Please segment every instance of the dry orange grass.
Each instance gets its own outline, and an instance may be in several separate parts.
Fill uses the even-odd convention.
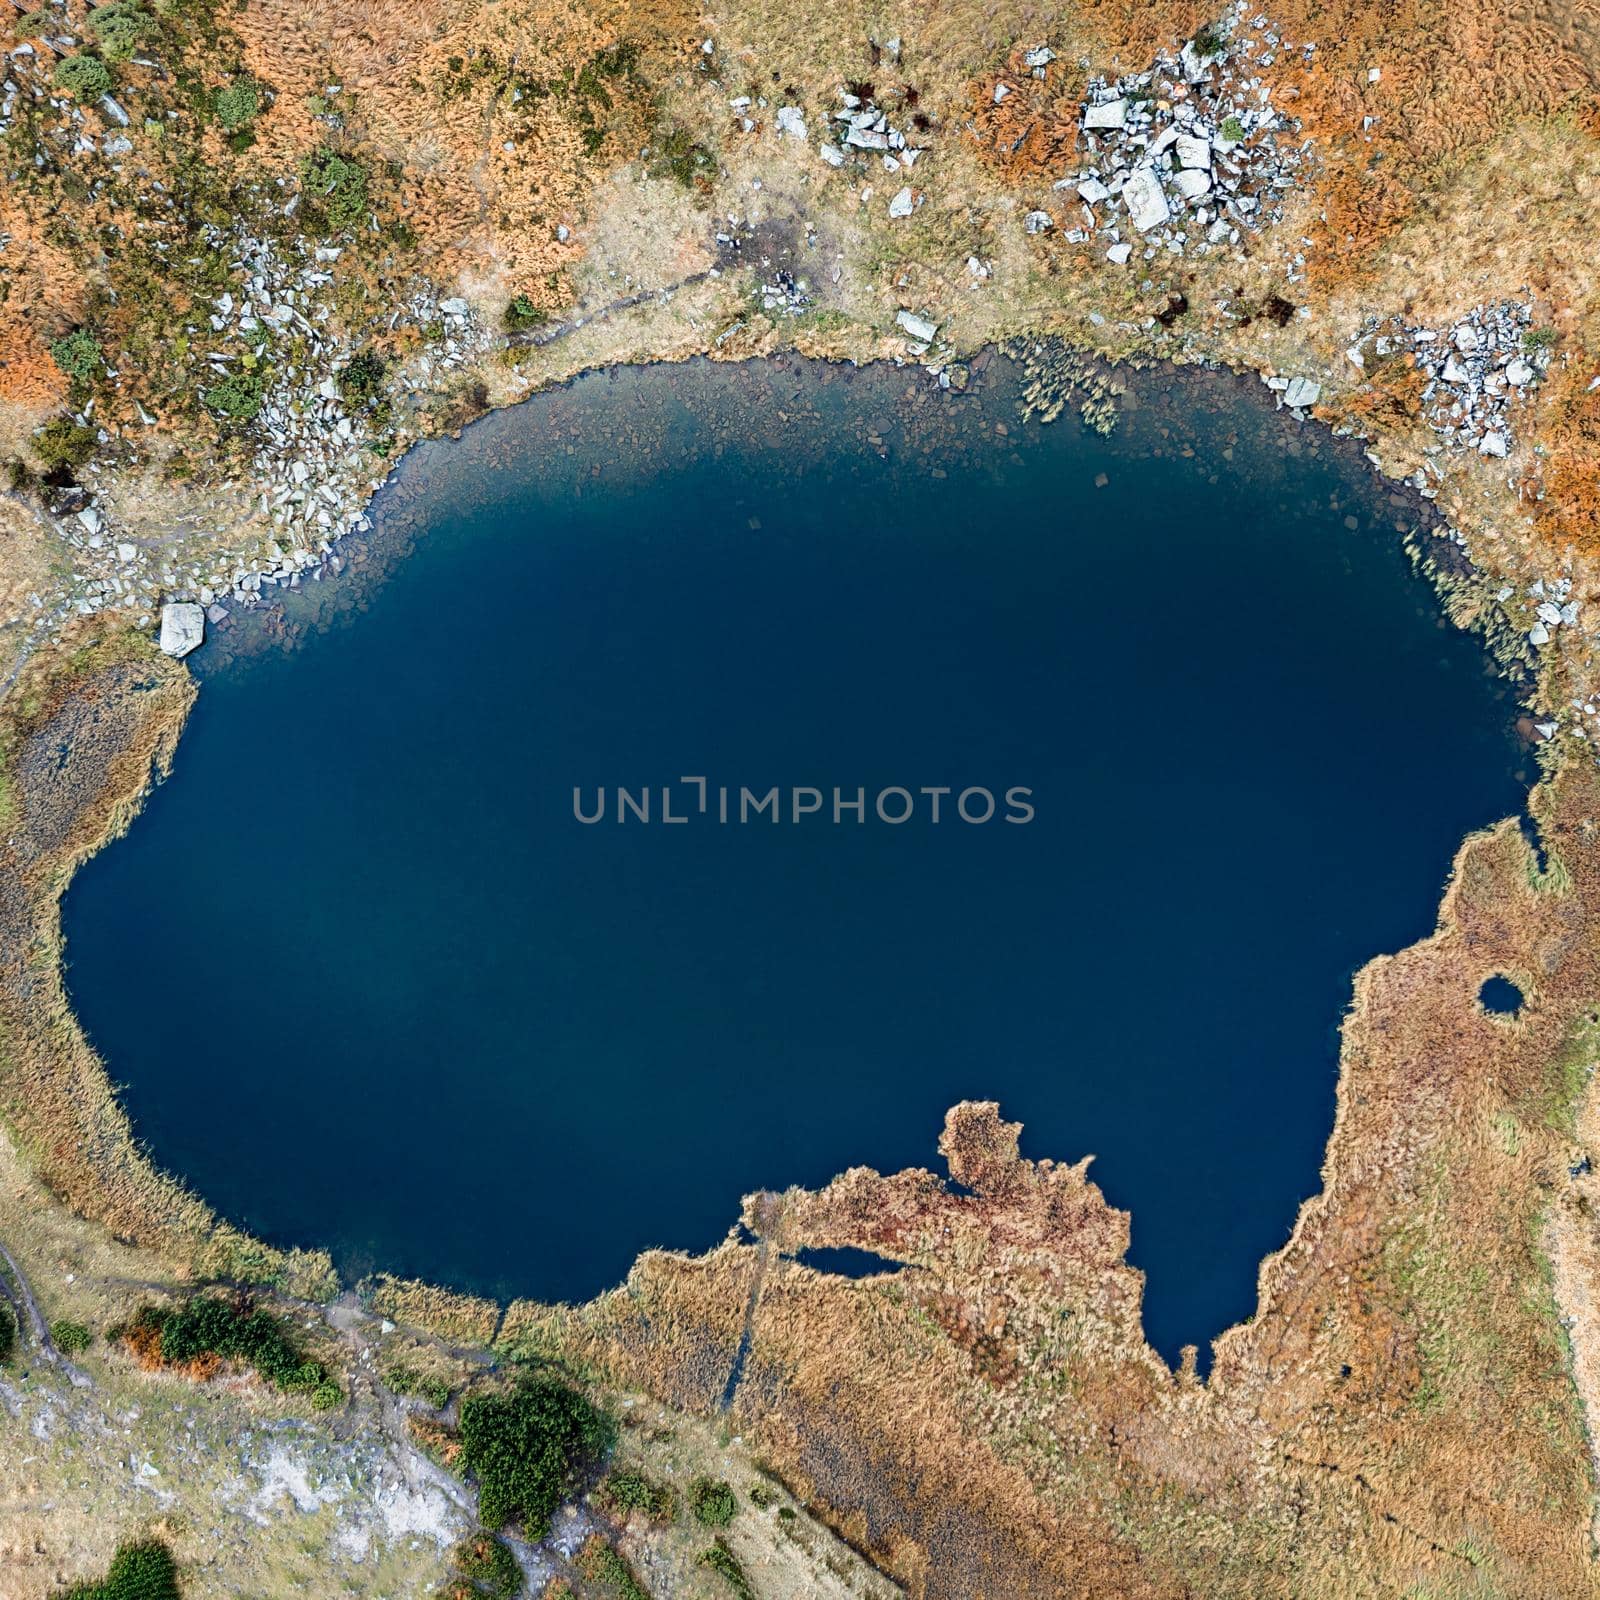
[[[576,259],[579,246],[556,239],[557,225],[577,223],[599,176],[647,143],[654,113],[648,97],[618,81],[606,84],[613,105],[601,109],[605,141],[588,152],[568,94],[516,92],[523,83],[555,84],[578,74],[597,54],[626,40],[642,46],[647,70],[663,73],[684,53],[691,13],[676,7],[579,6],[572,0],[540,0],[492,5],[466,0],[422,5],[370,3],[354,8],[324,0],[256,0],[236,20],[248,69],[275,91],[274,105],[260,121],[263,154],[287,162],[323,142],[350,142],[402,167],[403,214],[446,276],[464,268],[546,305],[559,301],[558,275]],[[343,115],[345,127],[336,134],[307,108],[314,96]]]
[[[1600,364],[1575,362],[1552,374],[1540,432],[1547,452],[1543,465],[1539,518],[1542,530],[1557,544],[1570,543],[1589,554],[1600,554],[1600,388],[1590,387],[1600,374]]]

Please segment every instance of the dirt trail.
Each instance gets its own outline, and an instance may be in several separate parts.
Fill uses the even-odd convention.
[[[0,1259],[4,1262],[10,1281],[0,1280],[0,1287],[19,1315],[19,1327],[24,1323],[43,1360],[62,1368],[75,1388],[95,1388],[92,1379],[59,1351],[31,1288],[12,1254],[0,1243]]]

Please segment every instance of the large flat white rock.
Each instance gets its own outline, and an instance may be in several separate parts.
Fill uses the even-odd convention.
[[[1130,220],[1141,233],[1163,225],[1170,221],[1170,207],[1154,170],[1147,166],[1140,166],[1130,174],[1122,190],[1122,197],[1128,208]]]
[[[1087,130],[1123,129],[1126,125],[1127,100],[1119,98],[1105,103],[1086,107],[1083,126]]]
[[[205,621],[203,609],[196,603],[168,603],[162,607],[159,647],[164,653],[176,658],[183,658],[203,642]]]

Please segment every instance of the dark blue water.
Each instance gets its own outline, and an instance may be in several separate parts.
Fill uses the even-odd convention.
[[[1208,377],[1143,379],[1109,442],[1066,420],[1044,430],[1017,422],[1009,369],[995,363],[984,396],[940,396],[920,373],[696,368],[596,376],[415,455],[390,493],[367,571],[207,649],[201,697],[167,781],[127,836],[80,872],[64,908],[72,997],[155,1155],[233,1219],[276,1241],[329,1244],[348,1271],[379,1266],[504,1295],[583,1298],[617,1281],[644,1246],[709,1247],[735,1221],[741,1192],[822,1180],[849,1165],[932,1165],[944,1109],[962,1097],[997,1098],[1035,1156],[1097,1155],[1094,1173],[1112,1203],[1129,1209],[1153,1344],[1170,1357],[1252,1312],[1258,1259],[1284,1242],[1331,1130],[1338,1025],[1357,965],[1427,934],[1459,838],[1522,804],[1511,708],[1473,641],[1448,628],[1400,546],[1412,514],[1330,441],[1265,409],[1258,389]],[[579,826],[573,786],[657,786],[689,774],[744,787],[1029,786],[1033,822],[785,823]]]
[[[1479,999],[1485,1010],[1498,1015],[1515,1015],[1523,1005],[1524,996],[1519,987],[1503,976],[1494,976],[1485,981],[1481,987]]]

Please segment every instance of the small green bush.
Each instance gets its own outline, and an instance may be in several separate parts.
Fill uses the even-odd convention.
[[[15,1350],[17,1335],[17,1326],[15,1316],[9,1303],[0,1300],[0,1364],[9,1361]]]
[[[511,299],[504,312],[504,324],[507,330],[514,332],[524,331],[540,325],[548,320],[548,313],[535,305],[529,296],[519,293]]]
[[[217,383],[202,390],[201,397],[205,405],[214,412],[235,421],[250,421],[260,412],[264,398],[262,378],[256,372],[244,371],[227,375]]]
[[[33,436],[32,445],[35,453],[48,470],[57,471],[70,469],[85,464],[95,452],[98,440],[95,430],[63,416],[52,419]]]
[[[92,1333],[86,1325],[67,1319],[62,1319],[52,1325],[51,1333],[55,1344],[60,1351],[68,1356],[80,1354],[92,1344]]]
[[[79,329],[51,343],[50,349],[53,360],[64,373],[76,381],[86,383],[98,375],[104,367],[103,351],[99,342],[87,329]]]
[[[462,1540],[452,1550],[452,1566],[468,1593],[484,1596],[486,1600],[512,1600],[522,1588],[523,1576],[514,1554],[501,1540],[490,1535],[479,1534]]]
[[[50,14],[41,8],[26,13],[16,19],[14,30],[19,38],[32,38],[42,36],[50,26]]]
[[[608,1589],[616,1600],[653,1600],[627,1560],[599,1535],[594,1535],[577,1557],[579,1570]]]
[[[364,223],[370,211],[368,175],[364,166],[326,148],[302,159],[300,166],[301,183],[311,205],[335,231],[350,230]]]
[[[176,1567],[169,1549],[156,1539],[123,1544],[118,1549],[104,1579],[98,1583],[79,1584],[64,1592],[58,1600],[180,1600]]]
[[[131,59],[142,41],[155,31],[157,21],[138,0],[110,0],[90,10],[88,17],[89,30],[100,44],[102,57],[107,63],[122,63]]]
[[[84,102],[97,101],[109,93],[114,85],[108,66],[98,57],[84,52],[65,57],[58,61],[52,76],[53,86]]]
[[[582,1474],[596,1464],[615,1440],[615,1424],[577,1392],[549,1379],[529,1380],[510,1393],[468,1397],[460,1407],[461,1467],[478,1479],[481,1521],[492,1530],[514,1520],[520,1521],[529,1539],[544,1538],[552,1512],[578,1487]]]
[[[1246,137],[1246,130],[1241,120],[1236,116],[1231,115],[1223,119],[1219,130],[1223,139],[1231,143],[1237,144],[1243,142]]]
[[[675,1518],[677,1506],[676,1497],[671,1487],[657,1484],[638,1471],[627,1469],[619,1469],[609,1474],[601,1486],[600,1497],[605,1503],[622,1512],[643,1511],[657,1522],[670,1522]]]
[[[1203,59],[1213,58],[1221,54],[1226,44],[1225,36],[1216,24],[1208,24],[1201,27],[1195,35],[1193,41],[1195,55]]]
[[[739,1600],[755,1600],[755,1593],[747,1575],[725,1540],[718,1536],[712,1546],[703,1552],[699,1559],[699,1563],[716,1573],[726,1581]]]
[[[213,94],[213,106],[222,128],[230,132],[242,129],[257,117],[260,110],[260,94],[257,84],[249,77],[241,77],[228,84],[215,90]]]
[[[377,353],[369,350],[358,353],[337,373],[335,380],[336,386],[346,405],[355,410],[368,408],[382,399],[386,366],[384,359]]]
[[[698,1478],[690,1485],[689,1504],[695,1519],[705,1526],[715,1528],[727,1527],[737,1512],[737,1499],[731,1486],[724,1481]]]
[[[1523,336],[1523,348],[1530,353],[1548,349],[1554,346],[1558,337],[1556,329],[1552,325],[1527,330]]]

